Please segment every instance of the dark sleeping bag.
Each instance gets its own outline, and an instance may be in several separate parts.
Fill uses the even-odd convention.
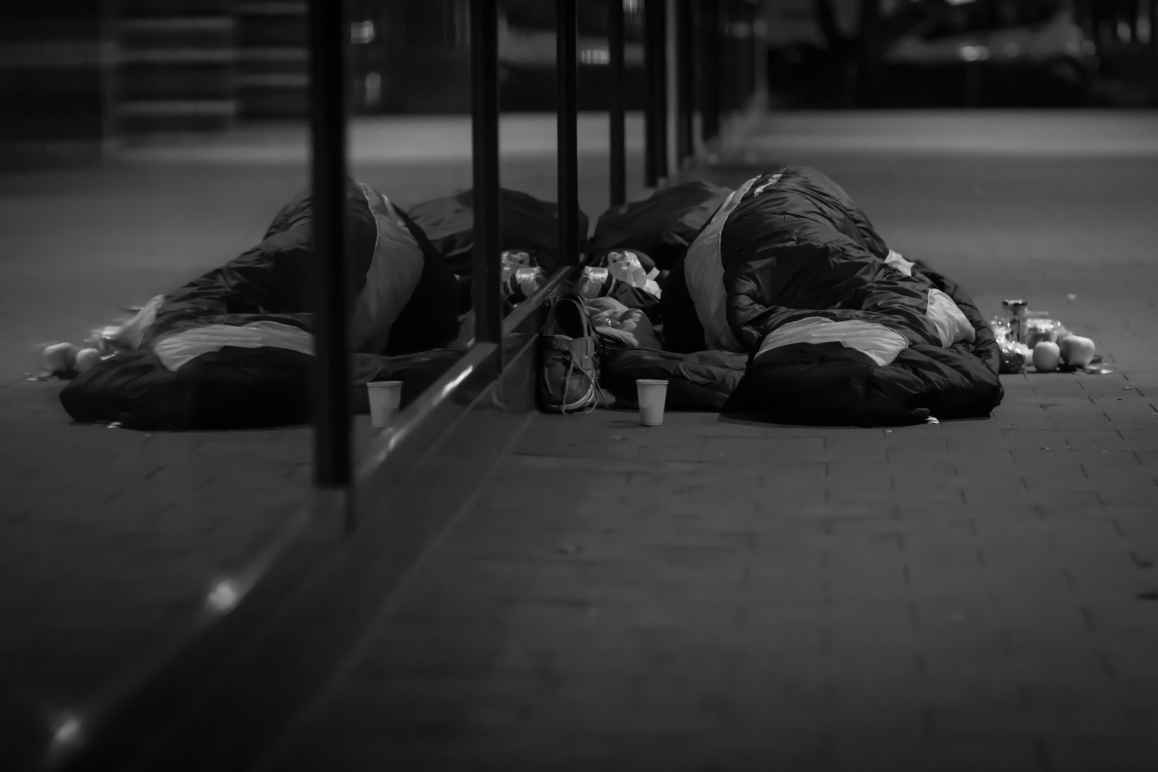
[[[988,416],[1004,396],[998,373],[998,349],[993,333],[970,296],[956,283],[931,268],[890,251],[867,218],[837,184],[816,170],[789,167],[749,180],[721,209],[724,218],[715,258],[689,252],[688,282],[711,282],[703,268],[722,269],[722,301],[718,309],[696,308],[708,340],[725,340],[751,357],[747,373],[729,400],[724,412],[780,422],[812,424],[890,425],[937,419]],[[692,286],[692,296],[709,297],[710,289]]]
[[[639,250],[649,255],[659,270],[670,270],[681,257],[731,191],[727,188],[702,181],[693,180],[677,183],[657,190],[646,199],[626,203],[609,210],[599,217],[587,251],[596,261],[609,250],[628,248]]]
[[[634,407],[637,403],[636,379],[668,379],[666,410],[720,411],[744,375],[746,360],[744,355],[722,351],[702,351],[685,354],[658,349],[605,346],[601,354],[600,385],[615,397],[616,407]]]
[[[557,267],[558,243],[558,204],[542,201],[524,192],[502,188],[499,197],[500,221],[500,250],[516,249],[527,251],[536,265],[541,266],[549,273]],[[409,209],[408,215],[426,237],[451,271],[460,276],[470,276],[474,241],[474,197],[472,189],[417,204]],[[580,210],[578,227],[581,237],[586,237],[589,219]]]
[[[303,193],[280,210],[259,245],[147,304],[148,317],[135,320],[141,334],[132,346],[71,381],[59,394],[63,407],[77,421],[117,421],[130,428],[153,429],[235,428],[300,423],[310,416],[314,324],[310,281],[317,256],[312,249],[312,203]],[[415,224],[380,192],[351,180],[346,191],[351,316],[350,339],[355,356],[354,387],[376,378],[408,376],[403,398],[412,398],[418,385],[433,381],[452,361],[449,346],[457,335],[459,322],[454,276]]]
[[[610,295],[586,300],[585,304],[590,323],[597,336],[600,366],[599,379],[604,391],[614,397],[616,407],[635,407],[637,402],[636,379],[668,379],[666,403],[668,410],[719,411],[744,375],[747,356],[725,351],[699,351],[686,354],[665,350],[644,308],[626,305]]]

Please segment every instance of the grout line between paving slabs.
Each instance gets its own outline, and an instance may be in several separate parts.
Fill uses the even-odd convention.
[[[361,633],[358,639],[349,647],[310,701],[291,717],[284,728],[282,737],[292,736],[294,728],[299,728],[323,710],[342,681],[352,673],[367,652],[372,641],[395,609],[407,586],[457,523],[475,506],[485,488],[489,485],[504,457],[512,455],[511,451],[535,418],[533,412],[523,419],[521,428],[509,438],[493,463],[471,493],[450,516],[436,535],[403,574],[395,587],[384,600],[376,615]],[[252,767],[257,770],[268,770],[277,759],[284,745],[280,740],[264,753]]]

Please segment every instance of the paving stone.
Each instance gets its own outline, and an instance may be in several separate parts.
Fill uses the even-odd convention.
[[[858,150],[854,158],[820,154],[821,163],[872,204],[891,241],[950,264],[991,315],[1006,292],[1024,291],[1075,328],[1095,334],[1115,373],[1003,376],[1007,398],[991,419],[887,429],[785,427],[672,411],[660,429],[642,429],[628,412],[536,417],[474,502],[423,561],[368,635],[361,654],[295,729],[273,769],[757,769],[1082,770],[1155,768],[1158,616],[1158,553],[1157,369],[1149,356],[1158,311],[1136,288],[1153,285],[1153,225],[1129,201],[1151,201],[1156,168],[1149,157],[1025,161],[1010,157],[922,158],[916,164]],[[51,388],[7,379],[4,388],[4,568],[13,609],[28,625],[3,637],[0,660],[21,663],[56,689],[95,686],[191,613],[209,579],[262,545],[309,486],[309,430],[153,435],[66,424]],[[446,450],[449,476],[469,454],[466,446]],[[71,656],[77,639],[94,643],[90,659]],[[360,454],[370,439],[364,416],[355,425]],[[539,161],[526,178],[550,193]],[[91,610],[110,628],[98,635]],[[1063,297],[1081,284],[1080,301]]]
[[[1152,732],[1147,736],[1119,731],[1112,731],[1107,733],[1089,734],[1067,734],[1050,739],[1051,757],[1055,760],[1053,768],[1061,772],[1140,772],[1153,769],[1154,761],[1158,756],[1158,748]]]

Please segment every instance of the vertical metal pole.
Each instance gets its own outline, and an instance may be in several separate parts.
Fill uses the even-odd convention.
[[[720,74],[720,0],[703,0],[703,14],[701,26],[704,37],[703,44],[702,109],[703,114],[701,127],[702,139],[706,143],[718,136],[720,124],[720,90],[722,86]]]
[[[669,73],[667,57],[667,3],[656,0],[657,12],[657,61],[659,65],[657,73],[658,115],[656,132],[657,138],[657,172],[661,181],[666,180],[671,172],[669,165],[669,139],[668,135],[670,102],[668,94],[668,83]]]
[[[666,0],[664,10],[664,29],[663,38],[664,60],[664,143],[665,177],[678,171],[680,165],[678,156],[679,90],[678,77],[679,71],[679,59],[678,0]]]
[[[731,103],[729,107],[730,112],[735,112],[742,108],[745,95],[746,84],[743,80],[744,61],[746,57],[746,46],[741,34],[743,27],[743,20],[745,0],[729,0],[727,51],[730,55],[728,62],[727,78],[731,87]]]
[[[315,484],[322,488],[348,488],[351,482],[350,398],[349,389],[351,371],[348,338],[348,279],[345,220],[347,79],[345,54],[347,30],[343,0],[309,0],[309,15],[312,194],[313,218],[313,246],[316,298],[314,438]]]
[[[607,0],[611,83],[610,92],[609,126],[610,156],[610,205],[616,206],[626,201],[625,99],[626,86],[624,56],[625,50],[623,4],[622,0]]]
[[[755,70],[757,55],[757,51],[755,34],[756,6],[750,0],[746,0],[744,4],[745,48],[744,70],[743,75],[745,86],[744,99],[740,107],[747,107],[750,103],[755,94],[756,87],[755,78]]]
[[[769,84],[767,39],[768,35],[768,20],[764,4],[758,4],[754,6],[753,17],[753,63],[752,67],[753,87],[756,93],[766,98],[769,94]]]
[[[500,343],[502,332],[502,311],[500,294],[501,274],[500,254],[501,248],[499,194],[499,119],[496,0],[471,0],[471,23],[470,27],[474,236],[472,272],[472,291],[476,320],[476,341]]]
[[[645,0],[645,54],[647,58],[647,111],[645,115],[645,132],[647,143],[647,162],[645,170],[645,184],[652,188],[668,175],[667,106],[666,25],[666,0]]]
[[[558,226],[560,257],[564,265],[575,265],[579,261],[578,208],[577,77],[577,0],[557,0],[556,39],[557,93],[557,175],[559,214]]]
[[[657,52],[655,37],[655,23],[656,7],[664,0],[644,0],[644,17],[643,21],[645,69],[644,146],[645,187],[650,188],[655,187],[659,176],[656,155],[656,124],[658,120],[658,99],[656,87],[656,71],[659,65],[657,59],[663,56],[662,50]]]
[[[677,78],[678,96],[676,145],[678,166],[682,167],[683,163],[694,155],[693,120],[695,106],[694,102],[696,70],[694,56],[693,17],[692,0],[677,0],[677,16],[676,20],[677,34],[676,50],[677,54]]]
[[[737,82],[737,61],[740,55],[735,35],[736,25],[736,7],[739,0],[721,0],[722,5],[721,54],[721,99],[723,113],[730,114],[735,110],[739,102],[739,95],[741,88]]]
[[[119,140],[119,125],[116,119],[118,62],[120,57],[117,23],[121,16],[120,0],[103,0],[100,5],[99,27],[100,31],[99,48],[99,59],[101,94],[101,127],[100,148],[103,157],[114,149]]]

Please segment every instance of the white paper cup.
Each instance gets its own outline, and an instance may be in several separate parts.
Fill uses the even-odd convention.
[[[637,393],[641,423],[645,426],[661,426],[663,421],[668,381],[660,379],[636,379]]]
[[[386,427],[394,413],[399,409],[403,382],[395,379],[390,381],[373,381],[367,383],[367,387],[372,425],[378,428]]]

